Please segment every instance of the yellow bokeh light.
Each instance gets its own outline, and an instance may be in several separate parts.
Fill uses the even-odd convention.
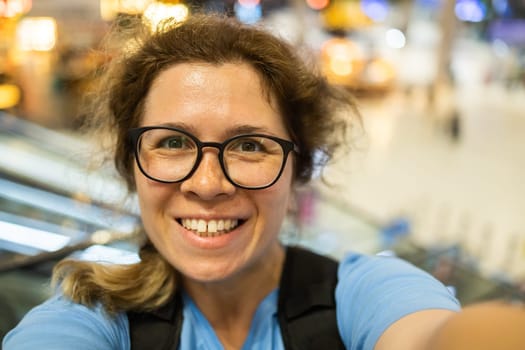
[[[119,11],[125,13],[134,14],[138,14],[143,12],[147,7],[151,1],[152,0],[119,0]]]
[[[100,0],[100,11],[101,17],[105,20],[109,20],[107,21],[114,19],[119,11],[119,0]]]
[[[0,17],[5,17],[9,18],[18,16],[28,12],[32,6],[32,0],[10,0],[8,1],[0,1]]]
[[[325,63],[325,67],[329,69],[329,74],[334,74],[338,76],[348,76],[352,74],[354,70],[353,63],[356,59],[360,58],[361,54],[357,46],[352,42],[344,38],[333,38],[324,43],[322,50],[322,58]]]
[[[372,24],[373,22],[363,11],[359,1],[340,0],[330,2],[330,5],[323,10],[321,14],[324,24],[327,28],[347,30],[364,27]]]
[[[146,9],[144,13],[144,16],[148,21],[152,27],[152,28],[156,28],[162,21],[171,18],[177,22],[181,22],[186,20],[189,15],[189,11],[188,7],[184,4],[180,3],[176,4],[171,4],[155,2],[150,4]]]
[[[49,51],[53,49],[56,43],[57,33],[56,21],[50,17],[25,17],[19,23],[16,31],[17,43],[19,48],[24,51]]]
[[[152,0],[100,0],[100,11],[101,17],[105,20],[109,21],[115,19],[118,13],[133,14],[139,14],[143,13]]]
[[[17,105],[20,100],[21,92],[18,86],[11,84],[0,84],[0,109],[5,109],[13,107]]]
[[[341,59],[336,57],[333,57],[330,61],[330,68],[333,73],[340,76],[346,76],[351,74],[353,69],[352,68],[352,63],[348,60]]]
[[[392,66],[386,61],[382,59],[377,58],[377,59],[372,60],[369,64],[367,68],[367,76],[368,80],[372,83],[378,84],[382,84],[391,81],[394,77],[394,72]]]

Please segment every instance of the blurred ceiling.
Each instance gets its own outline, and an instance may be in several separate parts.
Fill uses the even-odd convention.
[[[35,0],[33,4],[32,8],[28,15],[33,16],[52,16],[60,20],[69,20],[73,18],[77,19],[92,20],[100,20],[100,9],[99,1],[95,0]]]

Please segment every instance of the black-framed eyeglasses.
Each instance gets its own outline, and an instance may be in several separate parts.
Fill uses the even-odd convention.
[[[140,170],[147,178],[164,183],[174,183],[183,181],[191,177],[199,165],[203,155],[203,148],[210,147],[219,149],[218,158],[225,177],[235,186],[246,189],[262,189],[273,185],[280,177],[285,166],[288,155],[292,150],[298,153],[298,148],[293,142],[265,134],[245,134],[232,137],[221,143],[215,142],[203,142],[193,135],[183,130],[171,127],[161,126],[148,126],[128,130],[128,135],[134,150],[135,159]]]

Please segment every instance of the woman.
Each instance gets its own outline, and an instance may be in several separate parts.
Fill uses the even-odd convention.
[[[308,181],[317,160],[328,161],[344,137],[345,121],[355,110],[351,97],[329,85],[303,63],[290,46],[262,30],[240,24],[231,19],[210,15],[196,15],[180,25],[168,25],[148,35],[114,60],[96,105],[106,107],[98,111],[114,133],[116,167],[132,192],[136,192],[147,242],[141,250],[141,263],[128,266],[108,266],[68,261],[60,263],[54,272],[61,291],[48,302],[31,311],[5,339],[4,349],[52,348],[111,349],[147,348],[192,349],[337,349],[424,349],[435,329],[458,309],[458,304],[445,287],[426,274],[396,259],[350,255],[339,265],[310,253],[282,246],[277,235],[294,198],[294,186]]]

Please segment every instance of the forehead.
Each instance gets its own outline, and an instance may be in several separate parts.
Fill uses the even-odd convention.
[[[287,136],[282,116],[273,97],[268,94],[262,83],[260,76],[252,67],[245,63],[231,63],[216,65],[201,63],[185,63],[175,65],[162,72],[154,81],[146,99],[144,114],[141,125],[181,124],[186,125],[202,134],[204,130],[212,129],[216,130],[224,130],[241,125],[247,125],[257,128],[265,129],[278,136]]]

